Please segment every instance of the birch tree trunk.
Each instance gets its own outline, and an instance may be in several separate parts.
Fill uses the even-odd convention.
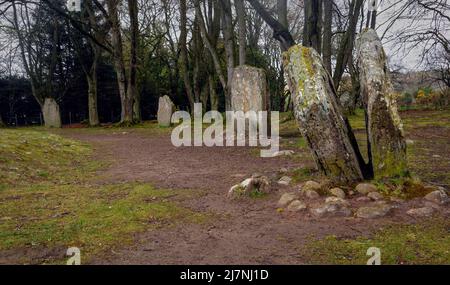
[[[121,123],[126,124],[131,124],[133,120],[133,96],[128,92],[132,90],[128,85],[124,60],[123,54],[122,37],[121,32],[121,28],[119,16],[119,5],[120,1],[116,0],[106,0],[107,5],[109,14],[109,18],[111,25],[111,39],[113,50],[112,56],[115,69],[117,76],[118,86],[121,102]],[[133,70],[133,65],[129,67]]]
[[[318,168],[326,175],[332,179],[344,183],[349,183],[365,179],[365,164],[358,147],[353,133],[338,101],[331,77],[325,68],[319,55],[314,49],[296,45],[284,53],[284,66],[288,76],[289,86],[294,103],[294,114],[299,125],[302,135],[306,138]]]
[[[406,144],[404,139],[401,120],[397,110],[397,104],[389,73],[389,69],[386,56],[380,39],[374,29],[366,29],[360,36],[358,43],[358,61],[363,102],[366,110],[367,122],[366,126],[368,134],[369,150],[369,157],[373,165],[375,178],[401,176],[407,174],[406,148]]]

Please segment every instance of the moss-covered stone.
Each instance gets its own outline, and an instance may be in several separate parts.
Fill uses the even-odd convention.
[[[359,153],[358,146],[351,140],[352,132],[343,113],[335,93],[330,76],[324,67],[320,55],[313,49],[297,45],[290,48],[284,55],[284,66],[288,76],[288,82],[294,104],[294,115],[299,125],[301,133],[307,141],[319,170],[332,179],[342,182],[352,182],[364,179],[357,153]]]

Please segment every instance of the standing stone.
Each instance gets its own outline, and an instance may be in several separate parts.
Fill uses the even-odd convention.
[[[288,81],[294,104],[294,113],[302,134],[307,140],[318,168],[326,175],[332,179],[345,183],[349,183],[363,179],[363,160],[348,121],[343,114],[342,107],[338,101],[331,77],[324,67],[320,55],[313,49],[297,45],[284,52],[284,68],[288,75]]]
[[[157,117],[159,126],[166,127],[170,127],[171,125],[171,117],[175,110],[175,107],[170,98],[166,95],[164,96],[159,98],[159,103]]]
[[[61,128],[62,125],[61,120],[60,111],[58,103],[52,98],[45,98],[44,104],[42,108],[42,111],[45,124],[45,127],[50,128]]]
[[[244,66],[239,66],[234,69],[231,87],[231,102],[233,111],[243,111],[244,113],[248,111],[269,111],[269,95],[265,71],[263,69],[242,65]]]
[[[358,42],[358,64],[360,71],[360,78],[363,101],[365,105],[367,114],[367,124],[368,140],[370,144],[371,150],[370,156],[373,164],[375,178],[389,177],[404,174],[407,168],[406,161],[406,143],[404,137],[401,120],[397,110],[397,104],[393,87],[390,77],[386,54],[385,53],[381,42],[375,30],[368,29],[361,33]]]

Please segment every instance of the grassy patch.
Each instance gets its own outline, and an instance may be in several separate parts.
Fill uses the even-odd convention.
[[[92,150],[89,145],[71,140],[39,130],[19,129],[15,130],[0,130],[0,250],[52,248],[67,248],[73,246],[80,248],[85,262],[91,256],[111,248],[131,242],[135,233],[151,229],[170,226],[180,223],[204,223],[210,215],[195,212],[183,206],[179,201],[200,196],[198,191],[180,191],[165,189],[155,189],[151,185],[134,183],[107,185],[91,185],[96,170],[105,164],[92,158]],[[91,132],[95,128],[85,129]]]
[[[370,247],[378,247],[381,251],[381,264],[450,264],[450,235],[448,234],[450,227],[450,220],[440,219],[417,225],[400,225],[390,226],[378,232],[372,238],[341,239],[334,236],[330,236],[324,239],[316,241],[311,241],[305,248],[305,255],[311,264],[365,264],[370,257],[366,255],[367,251]]]
[[[32,130],[20,130],[0,129],[0,185],[27,185],[31,183],[50,182],[54,182],[62,184],[81,179],[88,172],[99,166],[98,162],[92,161],[85,163],[92,151],[88,145],[45,132],[41,132]]]
[[[145,184],[122,184],[97,187],[77,186],[32,186],[19,189],[11,189],[3,191],[0,196],[0,215],[2,222],[0,226],[0,250],[21,247],[35,247],[76,246],[82,250],[85,257],[102,251],[115,245],[131,242],[134,233],[163,226],[168,226],[181,222],[187,222],[200,223],[206,221],[206,216],[187,209],[172,201],[174,196],[183,196],[182,192],[175,194],[173,190],[161,190]]]

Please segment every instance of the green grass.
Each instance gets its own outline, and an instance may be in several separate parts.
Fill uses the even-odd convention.
[[[49,182],[62,184],[81,179],[85,177],[86,173],[94,169],[99,166],[99,162],[91,161],[87,165],[85,161],[92,153],[91,147],[86,144],[63,138],[59,136],[40,131],[26,130],[0,129],[0,185],[27,185],[32,183]],[[77,168],[83,163],[84,168]]]
[[[118,244],[123,244],[132,241],[132,233],[183,222],[189,222],[200,223],[206,221],[206,216],[192,211],[179,205],[172,201],[174,196],[183,196],[183,194],[174,194],[173,190],[154,189],[151,185],[133,184],[121,184],[95,187],[79,186],[59,186],[49,187],[40,185],[2,191],[0,201],[0,215],[2,222],[0,226],[0,250],[28,246],[68,246],[80,247],[85,256],[94,254]]]
[[[168,227],[181,223],[205,223],[211,215],[204,213],[197,213],[185,207],[179,201],[201,196],[200,191],[179,191],[167,189],[157,189],[148,184],[129,183],[125,184],[99,185],[94,182],[95,171],[104,166],[105,162],[93,160],[91,146],[40,130],[20,129],[2,129],[0,139],[0,250],[55,248],[80,247],[84,261],[106,250],[132,242],[135,233],[164,227]],[[60,261],[51,259],[50,263]]]
[[[365,264],[370,257],[366,255],[367,251],[370,247],[378,247],[381,251],[381,263],[386,265],[393,264],[450,264],[450,221],[447,219],[439,219],[435,220],[431,220],[426,223],[414,225],[396,225],[390,226],[376,233],[370,238],[343,239],[332,236],[326,237],[325,239],[312,241],[305,246],[304,254],[306,259],[312,264]]]

